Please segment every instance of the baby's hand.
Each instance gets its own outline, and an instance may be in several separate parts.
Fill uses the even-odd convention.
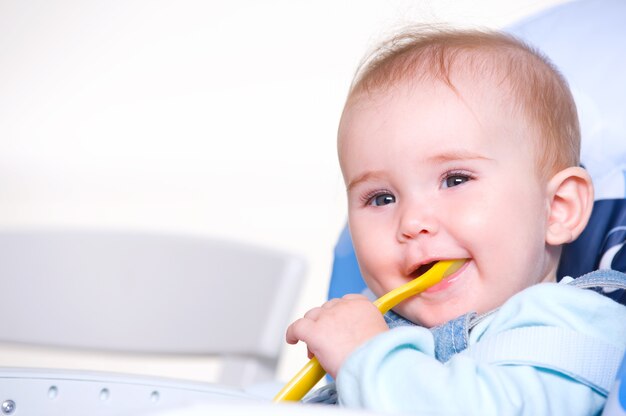
[[[285,340],[292,345],[300,341],[306,342],[309,352],[309,357],[314,355],[319,361],[321,365],[332,377],[336,377],[337,373],[343,362],[356,348],[378,334],[388,330],[387,326],[381,313],[364,295],[347,295],[340,299],[332,299],[321,306],[310,310],[302,318],[297,320],[288,327]]]

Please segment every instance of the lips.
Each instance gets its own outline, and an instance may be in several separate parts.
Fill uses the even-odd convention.
[[[462,273],[469,263],[466,261],[460,268],[451,275],[445,278],[435,285],[429,288],[424,291],[426,293],[434,293],[444,291],[450,287],[460,278]]]

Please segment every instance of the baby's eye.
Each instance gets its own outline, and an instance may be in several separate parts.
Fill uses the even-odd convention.
[[[395,198],[396,197],[391,194],[387,193],[382,193],[384,194],[379,194],[374,196],[369,200],[368,205],[377,206],[382,206],[387,205],[393,203],[395,203]]]
[[[472,179],[469,175],[460,173],[449,173],[443,180],[441,185],[445,188],[449,188],[460,185]]]

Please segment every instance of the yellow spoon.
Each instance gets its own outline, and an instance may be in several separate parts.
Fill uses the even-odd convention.
[[[374,305],[384,314],[392,308],[404,300],[421,292],[438,283],[444,278],[454,273],[464,264],[466,260],[463,259],[459,260],[447,260],[438,262],[421,276],[391,291],[374,301]],[[281,390],[274,398],[272,402],[289,401],[298,401],[312,389],[326,373],[317,359],[313,357]]]

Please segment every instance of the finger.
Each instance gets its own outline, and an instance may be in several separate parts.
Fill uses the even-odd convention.
[[[295,344],[299,341],[305,341],[306,335],[310,330],[314,322],[309,319],[304,318],[300,318],[291,324],[287,329],[285,337],[287,343],[291,344]]]
[[[334,306],[338,303],[341,302],[341,299],[337,298],[333,299],[332,299],[324,303],[321,307],[325,309],[326,309],[330,308]]]
[[[309,319],[315,321],[317,320],[319,316],[322,312],[322,308],[320,307],[316,307],[312,309],[305,313],[304,318]]]
[[[349,300],[365,300],[369,301],[369,300],[366,296],[359,294],[347,294],[343,296],[342,299]]]

